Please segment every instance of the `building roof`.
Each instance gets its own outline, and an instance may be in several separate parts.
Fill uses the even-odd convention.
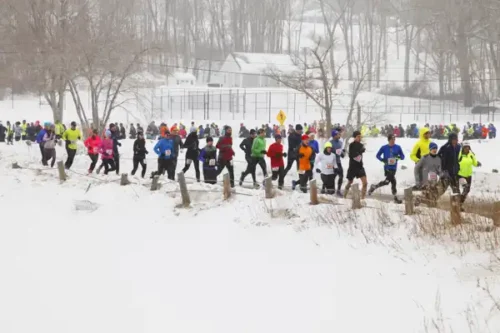
[[[193,74],[185,72],[173,72],[175,73],[171,73],[170,76],[173,77],[178,80],[192,81],[196,81],[196,77]]]
[[[235,61],[242,73],[249,74],[258,74],[273,71],[289,74],[300,70],[295,64],[291,56],[287,54],[257,53],[251,53],[233,52],[226,61]]]

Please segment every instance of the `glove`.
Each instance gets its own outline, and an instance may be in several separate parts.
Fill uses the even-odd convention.
[[[76,138],[79,140],[81,140],[81,137]]]
[[[265,154],[268,152],[265,150],[263,150],[262,149],[261,154]]]
[[[287,158],[285,157],[287,157],[287,153],[283,153],[283,157]]]
[[[159,157],[162,158],[166,157],[165,153],[161,153]]]
[[[117,142],[117,145],[120,147],[123,145],[119,142]]]
[[[321,173],[321,170],[317,168],[316,171],[316,173]]]
[[[283,155],[280,153],[276,153],[275,157],[278,158],[282,157]]]
[[[69,140],[65,140],[65,142],[67,145],[71,144],[71,141]]]
[[[340,169],[339,168],[335,168],[334,170],[334,174],[337,175],[341,174],[340,173]]]
[[[304,154],[298,154],[298,158],[303,158],[304,156]]]
[[[481,162],[478,161],[477,164],[478,167],[481,167],[482,166]]]
[[[367,149],[363,147],[361,150],[361,153],[364,153],[366,150]]]
[[[149,154],[149,153],[146,149],[145,154]]]

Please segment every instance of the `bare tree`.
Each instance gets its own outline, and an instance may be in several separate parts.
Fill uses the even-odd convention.
[[[303,57],[297,59],[297,64],[303,71],[291,74],[284,74],[277,69],[269,68],[266,74],[270,77],[285,86],[303,93],[315,103],[320,108],[326,122],[326,128],[328,134],[331,131],[332,125],[332,111],[333,101],[337,94],[337,90],[339,82],[339,73],[345,62],[341,65],[332,70],[329,55],[332,46],[328,44],[327,48],[323,46],[321,39],[318,39],[314,48],[305,50]]]
[[[137,39],[135,33],[129,29],[131,13],[135,1],[129,0],[106,6],[93,6],[87,8],[87,27],[81,29],[79,41],[76,51],[78,55],[78,68],[74,75],[68,78],[69,89],[79,118],[84,127],[89,127],[89,118],[91,118],[94,127],[101,131],[109,120],[112,113],[116,108],[124,106],[130,99],[123,98],[124,93],[135,85],[131,83],[133,74],[140,72],[144,66],[143,60],[150,50],[143,47],[141,41]],[[91,102],[90,110],[86,110],[82,102],[80,85],[82,81],[88,87]]]
[[[0,23],[3,34],[0,47],[9,54],[13,70],[11,80],[18,80],[22,85],[24,91],[42,93],[53,111],[54,120],[61,121],[63,117],[63,109],[64,95],[67,84],[66,77],[73,69],[74,45],[77,41],[78,28],[84,24],[83,11],[84,6],[73,0],[63,0],[55,1],[47,0],[27,1],[3,0],[0,9]]]

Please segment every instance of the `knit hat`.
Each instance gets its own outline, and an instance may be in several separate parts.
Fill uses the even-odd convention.
[[[429,150],[431,150],[438,149],[438,145],[436,143],[432,142],[429,144]]]
[[[303,128],[301,124],[297,124],[295,127],[296,132],[297,131],[299,131],[303,130]]]
[[[309,136],[305,134],[303,135],[302,135],[301,139],[304,140],[309,140]]]
[[[448,137],[449,141],[456,140],[458,140],[458,135],[455,133],[450,133]]]
[[[470,149],[471,146],[469,141],[465,141],[463,142],[462,143],[462,147],[469,147]]]
[[[339,133],[337,130],[332,130],[331,135],[333,137],[337,136]]]
[[[255,129],[251,129],[249,133],[251,134],[249,135],[252,135],[256,134],[256,130]]]
[[[333,147],[331,141],[330,143],[329,141],[325,143],[324,147],[325,149],[328,148],[332,148]]]
[[[282,138],[280,134],[279,134],[277,134],[274,136],[275,140],[283,139]]]

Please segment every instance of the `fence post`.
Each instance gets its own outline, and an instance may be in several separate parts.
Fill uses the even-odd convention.
[[[180,188],[182,200],[182,204],[184,207],[188,207],[190,204],[190,199],[186,183],[185,177],[183,172],[179,172],[177,175],[178,180]]]
[[[452,225],[457,225],[461,224],[461,196],[457,194],[452,194],[450,197],[451,204],[450,205],[451,209],[450,210],[451,221]]]
[[[130,181],[128,179],[128,174],[124,173],[122,174],[121,175],[120,184],[121,186],[125,186],[130,184]]]
[[[59,161],[58,160],[57,165],[59,176],[60,181],[63,182],[66,180],[67,176],[65,172],[65,167],[63,161]]]
[[[227,173],[223,175],[223,194],[224,200],[228,200],[230,198],[231,194],[230,178],[228,173]]]
[[[314,179],[309,182],[310,188],[310,203],[311,205],[315,205],[319,204],[318,198],[318,194],[317,189],[316,179]]]
[[[405,214],[408,215],[414,215],[414,201],[412,188],[408,188],[404,190],[404,194],[405,210]]]
[[[265,180],[265,196],[268,200],[269,199],[273,198],[273,190],[272,179],[271,177],[267,177]]]
[[[159,180],[159,176],[157,175],[156,174],[153,178],[153,180],[151,186],[151,191],[155,191],[159,189],[160,187]]]
[[[361,196],[358,184],[353,184],[351,188],[352,190],[353,195],[352,200],[352,209],[358,209],[362,208],[361,201]]]
[[[492,208],[492,213],[493,225],[496,227],[500,227],[500,201],[497,201],[493,203]]]

